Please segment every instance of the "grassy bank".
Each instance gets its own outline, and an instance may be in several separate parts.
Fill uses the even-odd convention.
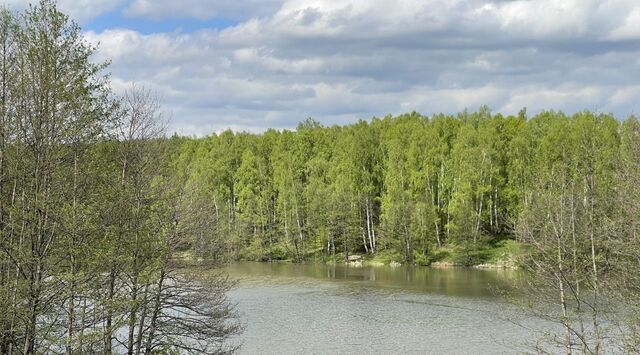
[[[382,250],[373,255],[354,253],[348,255],[350,260],[346,261],[344,253],[336,253],[335,257],[323,254],[321,250],[310,250],[304,257],[304,262],[348,264],[355,266],[396,266],[407,265],[424,266],[440,268],[453,267],[498,268],[518,268],[517,260],[523,253],[523,246],[514,240],[505,239],[494,243],[479,243],[476,248],[465,248],[457,246],[446,246],[434,249],[426,253],[414,252],[411,259],[407,261],[403,254],[388,250]],[[290,254],[285,247],[278,245],[269,250],[264,248],[249,248],[235,257],[229,257],[228,261],[237,260],[241,261],[294,263],[298,260]],[[191,251],[187,250],[175,254],[174,259],[181,262],[192,263],[207,262],[202,258],[196,257]]]
[[[441,267],[466,267],[489,268],[518,268],[517,260],[522,252],[522,246],[518,243],[512,240],[503,240],[495,243],[485,244],[475,249],[464,249],[460,247],[455,247],[447,246],[435,249],[429,254],[414,253],[412,260],[407,262],[402,254],[395,252],[382,251],[372,256],[363,257],[362,264],[375,266],[388,265],[394,266],[408,264],[420,266]],[[337,260],[344,260],[342,254]]]

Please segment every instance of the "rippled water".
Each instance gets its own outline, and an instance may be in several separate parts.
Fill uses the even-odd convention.
[[[240,280],[238,288],[231,292],[231,297],[237,304],[247,328],[241,337],[243,354],[509,354],[522,352],[521,344],[529,337],[528,331],[519,325],[536,326],[538,321],[526,318],[522,313],[496,296],[496,290],[504,289],[516,282],[518,274],[512,271],[494,270],[366,267],[358,268],[342,266],[251,263],[236,263],[227,268],[230,275]]]

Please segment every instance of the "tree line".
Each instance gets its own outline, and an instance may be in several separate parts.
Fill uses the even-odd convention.
[[[460,263],[470,265],[484,261],[486,248],[508,239],[518,239],[519,218],[534,205],[541,174],[559,159],[565,159],[583,174],[588,170],[607,181],[607,187],[612,191],[618,187],[617,179],[623,151],[622,136],[635,126],[635,118],[622,123],[610,115],[583,112],[570,116],[557,112],[545,112],[528,118],[524,110],[517,116],[494,115],[484,106],[476,112],[445,115],[424,116],[414,113],[339,126],[326,127],[311,119],[301,122],[295,131],[269,130],[262,134],[236,133],[227,131],[204,138],[185,140],[179,160],[189,172],[187,180],[213,207],[210,219],[232,257],[259,260],[289,259],[299,261],[322,258],[346,259],[350,254],[390,253],[400,261],[415,264],[428,264],[438,258],[441,249],[454,253]],[[615,204],[614,195],[608,194],[610,204]],[[584,188],[581,182],[573,188],[577,190]]]
[[[187,193],[180,172],[171,159],[180,145],[179,141],[165,139],[164,124],[158,102],[147,89],[132,87],[121,98],[111,93],[105,63],[95,63],[91,58],[96,48],[85,42],[77,24],[58,11],[54,2],[45,0],[19,13],[0,8],[0,354],[64,353],[69,354],[102,353],[230,353],[237,347],[228,339],[242,329],[225,293],[233,284],[222,276],[209,272],[210,277],[194,279],[172,256],[175,250],[196,236],[201,238],[209,229],[199,221],[197,203]]]

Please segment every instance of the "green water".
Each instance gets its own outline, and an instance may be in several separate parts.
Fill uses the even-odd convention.
[[[497,296],[497,291],[510,288],[518,279],[518,273],[510,270],[434,269],[425,268],[354,267],[313,264],[306,265],[255,263],[234,263],[225,270],[240,281],[238,286],[230,295],[237,306],[247,327],[240,340],[243,344],[241,354],[510,354],[523,352],[523,345],[530,337],[529,331],[519,325],[539,327],[541,322],[530,318]]]

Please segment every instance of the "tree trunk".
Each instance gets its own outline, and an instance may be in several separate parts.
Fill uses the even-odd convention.
[[[301,256],[300,261],[304,259],[305,259],[305,244],[303,231],[302,224],[299,212],[298,204],[296,202],[295,207],[296,220],[299,233],[300,246],[301,252]]]
[[[151,354],[156,330],[157,320],[160,315],[162,307],[161,301],[162,297],[163,288],[166,275],[164,267],[161,271],[159,279],[155,296],[153,312],[150,321],[150,325],[146,343],[145,348],[145,354]]]
[[[137,278],[134,274],[134,280],[132,281],[131,300],[130,298],[131,306],[130,311],[128,319],[128,326],[127,349],[127,354],[132,355],[134,352],[134,340],[135,326],[137,321],[138,305],[138,293]]]
[[[136,337],[135,348],[135,355],[139,355],[142,349],[142,341],[144,333],[144,329],[147,313],[148,284],[145,284],[142,299],[142,308]]]
[[[115,292],[116,272],[115,265],[113,265],[109,274],[108,283],[108,291],[106,305],[107,309],[106,311],[104,337],[104,350],[105,354],[112,354],[113,327],[114,302]]]

